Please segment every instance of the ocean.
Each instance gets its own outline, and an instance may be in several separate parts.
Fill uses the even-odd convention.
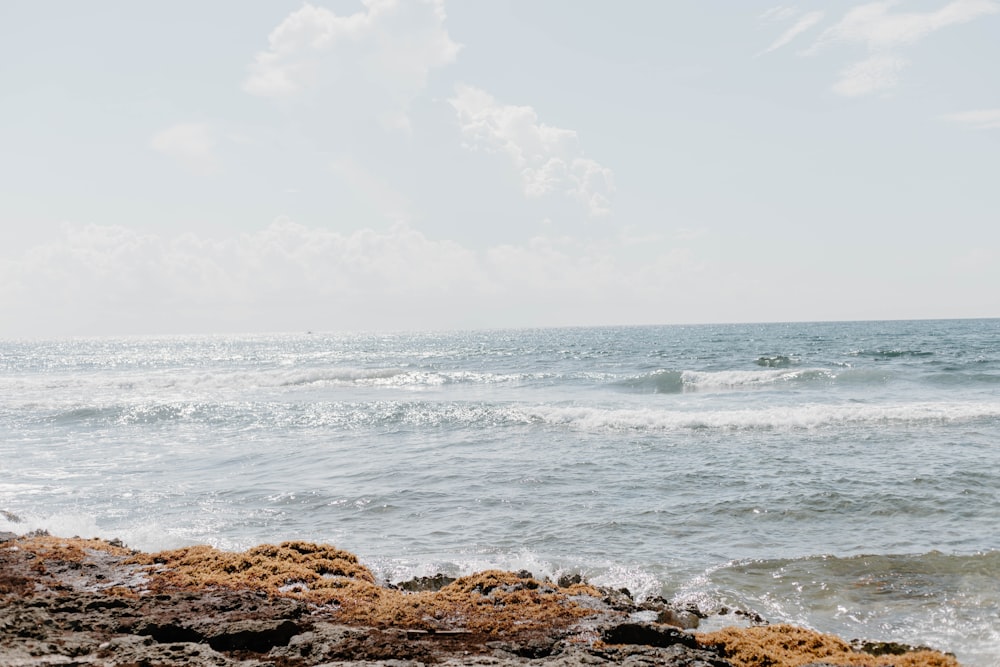
[[[966,666],[1000,666],[1000,320],[966,320],[576,328],[420,333],[256,335],[0,341],[0,511],[0,531],[46,530],[64,536],[117,538],[148,551],[204,543],[231,550],[290,539],[326,542],[354,552],[380,576],[391,582],[439,572],[454,575],[490,568],[527,569],[542,577],[578,572],[596,584],[628,588],[635,597],[662,596],[709,610],[739,609],[845,636],[923,644],[955,653]]]

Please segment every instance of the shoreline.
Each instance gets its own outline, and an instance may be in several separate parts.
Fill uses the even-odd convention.
[[[154,553],[135,552],[116,540],[0,535],[0,667],[32,667],[44,665],[178,666],[189,665],[304,667],[312,665],[594,665],[649,664],[709,667],[798,667],[802,665],[860,665],[906,667],[960,667],[955,657],[928,649],[881,642],[851,641],[789,625],[768,625],[762,618],[732,613],[732,627],[708,632],[698,630],[704,615],[698,609],[676,606],[661,597],[636,603],[627,591],[595,587],[573,576],[555,582],[533,578],[532,573],[491,570],[455,579],[441,575],[414,579],[397,585],[380,582],[353,554],[325,545],[302,542],[262,545],[243,552],[223,552],[204,545]]]

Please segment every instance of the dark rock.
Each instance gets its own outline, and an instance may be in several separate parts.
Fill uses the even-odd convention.
[[[514,652],[517,656],[532,659],[544,658],[552,655],[555,645],[555,641],[547,637],[536,637],[520,642],[518,647]]]
[[[923,650],[933,650],[925,646],[914,646],[893,642],[885,642],[861,640],[856,639],[851,642],[852,647],[856,650],[873,656],[894,655],[902,655],[911,652]]]
[[[607,646],[602,649],[593,649],[589,652],[604,659],[603,665],[609,662],[613,664],[635,666],[659,665],[673,667],[733,667],[733,664],[714,651],[702,648],[691,648],[677,644],[667,647],[656,647],[636,645],[625,645]]]
[[[90,611],[101,609],[119,609],[128,607],[129,603],[123,599],[110,597],[96,598],[85,605],[85,610]]]
[[[749,621],[752,625],[767,625],[768,623],[761,615],[755,612],[747,610],[742,610],[738,609],[733,612],[736,616],[741,616]]]
[[[157,643],[172,643],[189,642],[196,643],[201,642],[204,638],[203,634],[189,627],[175,623],[168,622],[163,624],[152,622],[148,622],[139,625],[135,630],[136,634],[152,637]]]
[[[664,609],[658,613],[657,620],[658,623],[674,626],[684,629],[694,629],[698,627],[700,620],[698,616],[686,610]]]
[[[633,611],[636,606],[628,590],[624,589],[618,590],[603,587],[599,589],[602,595],[603,602],[611,608],[620,611]]]
[[[664,598],[657,596],[645,601],[638,605],[639,609],[646,611],[652,611],[657,613],[657,623],[666,624],[685,629],[694,629],[698,627],[701,618],[696,607],[679,608]]]
[[[565,574],[560,576],[557,582],[560,587],[565,588],[569,587],[573,585],[580,584],[583,582],[582,576],[577,573],[572,574]]]
[[[234,623],[221,628],[218,634],[206,635],[205,639],[212,648],[217,651],[250,651],[256,653],[266,653],[276,646],[287,646],[291,638],[301,632],[300,626],[289,620],[276,620],[250,620]]]
[[[633,644],[660,647],[665,647],[677,644],[691,648],[699,648],[693,635],[687,633],[672,627],[665,627],[652,624],[626,623],[607,628],[602,634],[602,640],[609,644]]]
[[[440,573],[430,577],[416,577],[410,580],[397,584],[397,588],[411,592],[438,591],[457,580]]]
[[[487,641],[486,646],[496,652],[529,659],[539,659],[549,657],[556,651],[557,643],[553,638],[545,637],[537,637],[519,641]]]
[[[313,658],[329,661],[348,660],[360,660],[377,661],[400,660],[427,662],[433,662],[438,649],[433,642],[409,640],[405,631],[367,629],[363,631],[352,631],[338,634],[335,641],[314,643]]]

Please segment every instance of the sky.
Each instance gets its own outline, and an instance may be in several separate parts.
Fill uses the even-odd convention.
[[[661,2],[657,0],[385,0],[96,2],[7,0],[0,10],[0,338],[313,331],[464,329],[520,327],[990,317],[1000,314],[1000,0],[892,0],[877,2]]]

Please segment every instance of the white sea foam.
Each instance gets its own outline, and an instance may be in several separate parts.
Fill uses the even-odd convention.
[[[6,531],[21,535],[36,531],[44,531],[53,535],[70,537],[74,536],[86,538],[100,537],[111,539],[98,526],[93,515],[81,513],[64,513],[48,515],[37,515],[29,513],[16,513],[17,521],[11,521],[0,514],[0,531]]]
[[[588,578],[589,582],[595,585],[615,589],[627,589],[634,600],[641,601],[662,594],[663,583],[658,577],[640,567],[634,566],[613,565]]]
[[[584,406],[538,406],[524,409],[526,414],[547,423],[585,430],[639,430],[662,431],[700,429],[738,430],[787,429],[817,429],[826,427],[865,426],[888,424],[953,423],[1000,417],[1000,403],[914,403],[869,405],[812,403],[754,409],[706,410],[674,410],[659,408],[616,409]]]
[[[755,370],[745,371],[738,370],[728,371],[700,371],[686,370],[681,373],[681,378],[685,389],[706,391],[715,390],[764,387],[784,383],[807,379],[830,379],[836,376],[829,369],[819,368],[804,368],[802,369],[790,369]]]
[[[393,558],[362,558],[363,563],[373,571],[379,579],[395,583],[409,580],[418,577],[430,577],[440,573],[453,577],[461,577],[492,569],[511,571],[528,571],[537,579],[556,580],[564,571],[531,550],[522,549],[514,552],[469,553],[456,555],[446,558],[432,558],[420,560]]]
[[[531,550],[522,549],[515,552],[499,552],[461,555],[447,559],[419,561],[387,558],[363,559],[364,563],[381,579],[395,583],[419,577],[429,577],[439,573],[454,577],[467,576],[475,573],[493,569],[508,571],[528,571],[536,579],[554,581],[565,575],[581,575],[585,581],[598,586],[616,589],[626,588],[634,599],[641,601],[663,593],[663,583],[656,575],[638,566],[626,566],[609,561],[601,563],[587,562],[565,562],[557,563],[541,557]]]

